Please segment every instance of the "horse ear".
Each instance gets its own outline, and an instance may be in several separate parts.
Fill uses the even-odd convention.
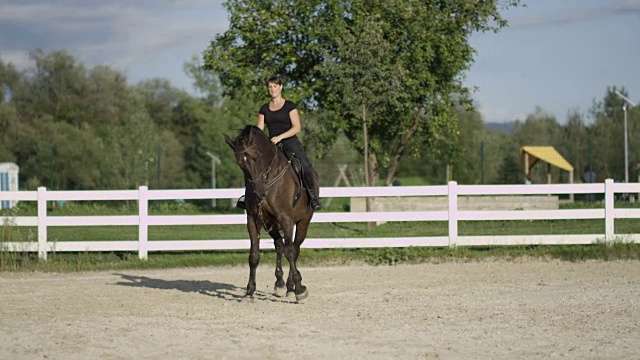
[[[233,149],[235,149],[235,146],[232,140],[227,134],[223,134],[224,137],[227,144]]]

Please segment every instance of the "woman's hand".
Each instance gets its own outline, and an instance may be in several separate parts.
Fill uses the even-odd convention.
[[[282,137],[280,136],[276,136],[272,138],[271,139],[272,143],[274,144],[278,144],[282,139]]]

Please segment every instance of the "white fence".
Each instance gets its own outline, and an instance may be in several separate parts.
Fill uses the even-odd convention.
[[[640,219],[640,209],[614,207],[615,194],[640,194],[640,183],[615,183],[609,179],[602,183],[580,184],[518,185],[459,185],[455,182],[439,186],[366,187],[343,187],[321,188],[322,197],[389,197],[424,196],[426,202],[430,196],[448,196],[448,210],[441,211],[363,212],[319,212],[314,215],[313,222],[341,222],[448,221],[448,236],[372,238],[308,238],[305,242],[305,248],[353,248],[431,246],[443,247],[448,246],[556,244],[587,244],[603,241],[619,240],[629,242],[640,242],[640,234],[620,234],[615,232],[614,219]],[[143,186],[136,190],[108,191],[48,191],[43,187],[35,191],[0,192],[0,200],[37,201],[37,216],[1,217],[4,226],[22,226],[37,227],[37,242],[2,242],[3,251],[38,252],[40,259],[46,260],[48,252],[83,251],[125,251],[138,252],[141,259],[146,259],[149,251],[248,249],[248,240],[174,240],[148,241],[148,226],[188,225],[245,224],[246,218],[245,214],[219,215],[183,215],[169,216],[148,214],[149,200],[189,199],[234,199],[243,193],[244,189],[158,190],[149,190]],[[515,195],[545,195],[549,194],[604,194],[603,208],[590,209],[487,211],[458,211],[458,196]],[[556,220],[560,219],[604,219],[605,225],[601,233],[589,234],[554,235],[458,236],[458,221],[515,220]],[[138,200],[139,215],[126,216],[47,216],[47,201],[97,201],[101,200]],[[124,226],[138,226],[138,238],[125,241],[48,241],[48,227],[73,226]],[[262,247],[273,247],[273,242],[265,235]]]

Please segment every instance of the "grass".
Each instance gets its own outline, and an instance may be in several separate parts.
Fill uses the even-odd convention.
[[[506,261],[514,261],[525,258],[532,259],[574,261],[597,260],[609,261],[614,260],[640,260],[640,244],[618,242],[609,245],[605,244],[556,246],[512,246],[490,247],[421,247],[362,249],[302,249],[300,257],[300,265],[304,267],[313,266],[329,266],[354,264],[385,265],[480,261],[500,259]],[[232,251],[166,252],[150,254],[147,261],[138,260],[136,253],[117,252],[99,253],[50,253],[47,262],[38,261],[37,254],[0,252],[0,271],[18,271],[61,272],[123,270],[142,269],[158,269],[188,267],[221,266],[247,266],[248,251]],[[261,266],[275,266],[275,251],[267,250],[261,253]],[[2,258],[9,253],[12,258]]]
[[[435,263],[451,261],[478,261],[488,259],[514,260],[522,257],[574,261],[589,260],[640,260],[640,244],[631,244],[620,241],[608,244],[553,246],[435,247],[384,248],[378,249],[303,249],[301,255],[301,266],[319,266],[349,264],[392,265],[404,263]],[[163,252],[150,253],[148,261],[139,260],[136,253],[116,252],[50,253],[46,262],[38,261],[37,254],[22,252],[7,252],[3,244],[7,242],[27,242],[36,241],[36,228],[17,227],[5,222],[0,233],[0,271],[35,271],[58,272],[216,266],[247,265],[248,250],[234,251]],[[481,222],[465,221],[459,223],[459,235],[538,235],[561,234],[591,234],[604,232],[604,220],[537,220],[533,221],[485,221]],[[447,222],[391,222],[375,227],[369,232],[365,223],[312,223],[308,238],[320,238],[394,237],[403,236],[446,236],[448,229]],[[245,225],[203,225],[199,226],[150,226],[149,231],[149,241],[173,240],[236,239],[248,239]],[[136,240],[138,235],[136,226],[99,226],[95,227],[51,227],[48,232],[50,241]],[[133,215],[137,210],[129,204],[94,205],[88,202],[49,210],[50,216],[97,215]],[[159,202],[150,208],[151,215],[168,214],[210,214],[212,210],[199,208],[193,205]],[[635,219],[617,219],[615,225],[617,233],[640,233],[640,223]],[[21,207],[0,213],[4,216],[35,216],[36,210],[32,207]],[[275,264],[275,253],[271,251],[262,251],[261,264]],[[348,203],[335,200],[327,211],[344,211]],[[236,213],[233,209],[218,211],[224,213]],[[583,207],[595,207],[595,204],[584,204]]]

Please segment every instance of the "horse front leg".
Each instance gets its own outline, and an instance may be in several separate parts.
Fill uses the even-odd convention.
[[[300,253],[301,246],[306,238],[311,219],[312,213],[310,217],[303,219],[296,224],[295,231],[295,238],[293,243],[294,255],[294,260],[296,264],[296,271],[298,265],[297,261],[299,257]],[[303,290],[302,295],[296,294],[298,301],[302,300],[308,296],[308,291],[305,286],[302,286]],[[288,286],[290,281],[293,285],[293,280],[290,272],[289,280],[287,284]],[[297,274],[300,274],[299,270]],[[300,282],[301,280],[301,274],[300,276]]]
[[[249,233],[251,245],[250,246],[250,252],[248,261],[250,270],[249,278],[245,297],[252,298],[256,288],[256,274],[257,268],[259,264],[260,258],[259,248],[260,244],[260,226],[252,217],[248,216],[247,227]]]
[[[288,291],[291,283],[292,283],[297,302],[301,302],[308,297],[308,291],[306,287],[302,285],[302,277],[297,268],[296,261],[298,256],[299,248],[296,251],[296,245],[293,240],[293,223],[289,222],[285,225],[283,222],[282,226],[285,238],[284,253],[290,265],[289,276],[287,283]]]
[[[276,281],[274,287],[274,291],[275,295],[279,297],[283,297],[287,291],[283,277],[284,273],[282,267],[282,257],[284,249],[284,242],[278,228],[278,224],[271,224],[269,232],[270,236],[273,238],[276,251],[276,266],[275,273]],[[293,291],[293,286],[291,288]]]

